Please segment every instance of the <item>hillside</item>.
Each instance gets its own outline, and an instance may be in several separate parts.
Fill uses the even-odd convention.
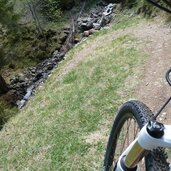
[[[171,38],[168,26],[163,23],[161,18],[147,19],[129,12],[125,14],[119,14],[110,25],[110,27],[106,27],[87,38],[72,49],[67,54],[64,61],[60,62],[59,67],[55,69],[45,84],[41,86],[25,107],[7,122],[0,133],[0,170],[72,170],[85,170],[89,171],[98,170],[102,170],[103,164],[103,158],[109,133],[111,128],[113,119],[118,108],[121,104],[131,98],[137,98],[149,103],[148,95],[149,91],[156,94],[153,88],[156,85],[154,79],[159,82],[162,72],[166,70],[169,66],[168,58],[170,53],[169,42]],[[158,103],[162,102],[164,98],[164,93],[161,100],[150,104],[153,109],[157,107]],[[160,91],[161,83],[157,90]],[[156,73],[159,73],[154,77],[152,75]],[[149,72],[152,73],[147,77]]]

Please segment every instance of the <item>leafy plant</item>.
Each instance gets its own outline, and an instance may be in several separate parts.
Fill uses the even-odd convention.
[[[61,11],[59,5],[59,0],[45,0],[41,1],[41,6],[40,4],[41,8],[40,9],[41,11],[45,16],[48,20],[59,20],[61,17]]]
[[[8,29],[13,30],[17,27],[18,24],[17,23],[19,16],[18,14],[14,13],[14,2],[9,0],[0,0],[0,22],[2,25],[7,27]]]

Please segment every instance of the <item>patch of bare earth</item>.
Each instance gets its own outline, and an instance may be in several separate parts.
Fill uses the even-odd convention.
[[[165,80],[165,73],[171,66],[171,29],[167,26],[162,23],[150,23],[145,25],[141,24],[135,27],[130,28],[126,30],[122,30],[112,33],[100,38],[100,43],[95,43],[94,47],[100,46],[104,43],[116,39],[121,36],[128,35],[130,34],[141,40],[142,44],[136,46],[139,46],[150,56],[144,65],[139,68],[139,72],[141,76],[136,77],[138,83],[134,90],[134,97],[139,100],[143,102],[155,113],[160,107],[167,99],[170,95],[171,89],[168,85]],[[91,134],[87,137],[86,141],[90,143],[94,143],[100,141],[104,138],[104,134],[106,134],[106,131],[102,131],[99,135],[99,131],[98,131]],[[171,114],[169,117],[169,110],[164,111],[159,119],[167,121],[171,121]],[[87,55],[92,52],[90,51],[95,48],[91,48]],[[86,57],[85,53],[83,57]],[[132,80],[135,81],[135,78]]]
[[[92,53],[95,49],[103,46],[109,42],[114,40],[122,36],[128,35],[132,35],[141,40],[142,44],[138,44],[137,46],[143,49],[150,57],[145,64],[138,68],[140,75],[136,77],[138,83],[134,90],[134,97],[139,100],[143,102],[155,113],[160,107],[167,99],[170,95],[171,89],[166,82],[164,77],[166,72],[171,66],[171,29],[167,26],[166,26],[161,22],[157,22],[155,23],[145,23],[123,30],[115,31],[103,36],[97,38],[89,44],[85,46],[83,50],[79,51],[73,59],[67,63],[66,63],[65,67],[61,70],[57,79],[62,79],[65,75],[71,71]],[[100,142],[106,143],[109,132],[108,124],[109,126],[109,121],[107,121],[103,126],[101,125],[98,131],[96,131],[84,137],[85,141],[90,144],[96,144]],[[171,116],[167,110],[162,113],[162,117],[159,119],[167,122],[171,121]],[[132,80],[135,81],[135,78]]]
[[[143,47],[145,51],[150,57],[146,63],[145,65],[140,68],[142,75],[143,76],[138,79],[141,79],[141,83],[139,85],[136,89],[135,94],[136,99],[137,99],[143,102],[155,113],[157,112],[164,103],[170,96],[171,90],[170,86],[166,83],[165,78],[165,74],[167,70],[171,67],[171,29],[168,27],[161,24],[161,25],[154,24],[150,24],[148,28],[143,28],[135,33],[136,36],[142,39],[146,39],[147,44]],[[159,120],[165,120],[165,122],[167,122],[171,121],[171,115],[169,115],[169,105],[168,108],[164,111],[163,112],[159,118]]]

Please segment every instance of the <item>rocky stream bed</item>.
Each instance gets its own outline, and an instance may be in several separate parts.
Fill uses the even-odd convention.
[[[120,8],[120,4],[115,4],[109,3],[109,4],[102,1],[100,1],[96,6],[96,7],[91,10],[89,14],[85,14],[81,17],[78,18],[76,22],[77,27],[76,28],[76,32],[80,34],[79,39],[75,37],[74,36],[74,41],[72,42],[72,46],[67,47],[67,50],[62,47],[58,50],[55,51],[51,57],[43,61],[36,66],[27,68],[24,72],[20,73],[12,78],[10,80],[8,95],[9,94],[13,96],[11,103],[16,106],[20,109],[25,105],[31,96],[35,94],[37,88],[45,82],[48,77],[51,73],[53,69],[57,67],[59,62],[63,60],[65,55],[68,51],[71,48],[77,43],[94,33],[101,30],[104,27],[111,22],[112,18],[118,10]],[[64,30],[63,30],[66,36],[64,41],[68,41],[67,37],[71,36],[70,35],[70,31],[68,29]]]

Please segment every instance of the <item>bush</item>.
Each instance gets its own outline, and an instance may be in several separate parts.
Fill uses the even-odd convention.
[[[69,10],[75,5],[75,1],[73,0],[61,0],[60,2],[59,0],[59,5],[60,9],[65,10]]]
[[[41,5],[41,13],[43,13],[48,20],[51,20],[56,21],[60,19],[61,19],[62,15],[62,12],[65,10],[70,10],[75,4],[75,0],[42,0],[44,1],[40,1]]]
[[[61,11],[59,5],[59,0],[43,0],[42,2],[41,0],[41,5],[40,9],[42,14],[49,20],[56,20],[56,21],[60,19],[61,17]]]

